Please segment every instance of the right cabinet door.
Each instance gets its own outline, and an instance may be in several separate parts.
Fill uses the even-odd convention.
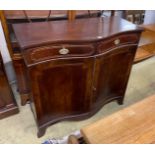
[[[96,57],[94,76],[93,90],[94,92],[93,94],[94,106],[98,106],[98,104],[96,103],[102,104],[107,102],[111,100],[123,98],[127,84],[129,76],[133,62],[137,46],[133,45],[129,45],[131,46],[122,46],[118,48],[113,49],[107,52],[105,52]]]

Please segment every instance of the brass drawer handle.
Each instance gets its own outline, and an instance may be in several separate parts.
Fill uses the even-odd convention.
[[[120,43],[120,39],[116,39],[114,42],[115,45],[118,45]]]
[[[59,50],[59,54],[60,54],[64,55],[69,53],[69,50],[65,48],[63,48]]]

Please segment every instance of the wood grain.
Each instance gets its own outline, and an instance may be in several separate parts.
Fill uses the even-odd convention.
[[[143,32],[140,39],[139,44],[139,46],[147,45],[148,44],[155,43],[155,32],[154,32],[147,30]]]
[[[47,18],[50,10],[25,10],[27,15],[28,15],[28,17],[32,19],[37,18]],[[24,10],[5,10],[4,12],[7,19],[24,19],[26,18],[24,12]],[[56,17],[54,16],[58,17],[63,16],[67,16],[67,10],[51,10],[50,18],[51,17]]]
[[[22,54],[27,72],[28,77],[26,81],[30,89],[31,103],[32,110],[35,115],[38,127],[38,137],[42,136],[48,126],[62,120],[78,120],[88,118],[97,112],[105,104],[113,100],[117,100],[119,104],[123,104],[123,100],[131,69],[142,29],[137,27],[137,26],[117,17],[95,18],[80,19],[69,21],[42,22],[25,24],[18,24],[14,25],[14,31],[20,46],[22,50]],[[63,55],[60,51],[65,49],[69,52]]]
[[[148,25],[143,25],[144,28],[151,31],[155,32],[155,24],[146,24]]]
[[[137,50],[134,62],[137,63],[141,61],[145,60],[155,55],[155,24],[151,24],[149,25],[142,25],[143,28],[145,28],[145,30],[142,34],[139,42],[139,48]]]
[[[139,62],[147,59],[153,56],[154,55],[152,51],[150,51],[146,50],[141,47],[139,47],[138,49],[137,47],[136,55],[134,61],[134,63],[138,63]]]
[[[13,24],[14,31],[21,49],[25,49],[35,47],[41,46],[54,43],[75,43],[80,42],[78,43],[87,42],[92,42],[97,41],[111,37],[117,34],[122,34],[128,32],[140,32],[143,30],[142,29],[131,23],[118,17],[115,16],[110,18],[109,17],[101,18],[93,18],[81,19],[70,21],[65,21],[67,20],[62,21],[42,22],[33,23],[29,23]]]
[[[147,144],[155,142],[155,95],[150,97],[149,97],[131,106],[117,112],[107,117],[102,119],[95,123],[87,126],[82,129],[81,130],[82,133],[87,143],[96,144],[106,144],[104,143],[113,144],[118,144],[116,143],[123,144],[132,143],[143,144],[147,143]]]

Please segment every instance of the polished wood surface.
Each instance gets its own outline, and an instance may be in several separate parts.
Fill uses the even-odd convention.
[[[112,98],[118,98],[118,102],[119,104],[123,104],[123,100],[125,91],[126,89],[127,83],[130,73],[131,68],[134,58],[135,55],[133,54],[137,47],[128,45],[129,46],[120,47],[116,49],[112,49],[108,54],[97,56],[96,59],[95,63],[94,82],[93,86],[95,89],[93,99],[94,106],[99,106],[96,104],[100,104],[103,105],[103,101]]]
[[[94,114],[105,104],[113,100],[117,100],[119,104],[123,104],[124,96],[137,46],[142,29],[124,20],[117,17],[112,17],[110,18],[102,18],[80,19],[68,22],[67,21],[49,22],[35,24],[19,24],[13,26],[17,39],[22,50],[22,55],[24,59],[28,77],[27,83],[30,87],[30,93],[31,107],[38,126],[38,137],[42,136],[48,126],[59,121],[72,119],[77,120],[87,118]]]
[[[141,61],[145,60],[155,55],[155,24],[150,24],[152,25],[142,25],[141,27],[145,28],[145,30],[142,34],[139,42],[139,46],[137,52],[136,51],[136,56],[134,62],[137,63]]]
[[[36,22],[41,21],[43,22],[51,20],[60,20],[65,19],[71,21],[76,19],[77,18],[87,18],[92,17],[101,16],[102,11],[100,10],[6,10],[2,11],[1,9],[0,13],[1,21],[6,39],[8,48],[15,68],[18,86],[18,89],[20,94],[21,100],[21,104],[24,105],[25,105],[27,100],[29,99],[27,94],[28,90],[26,86],[26,80],[25,69],[23,63],[24,60],[23,60],[19,46],[13,31],[12,28],[12,24],[15,23],[32,22]]]
[[[50,10],[4,10],[4,13],[7,19],[21,19],[28,18],[25,15],[24,11],[25,11],[27,15],[30,19],[39,18],[47,18],[49,14],[49,12]],[[60,17],[64,16],[67,17],[67,10],[51,10],[51,12],[50,17]]]
[[[76,15],[76,11],[75,10],[72,10],[68,11],[68,17],[70,21],[75,20]]]
[[[150,51],[146,50],[141,47],[138,47],[136,53],[135,60],[134,58],[134,63],[137,63],[145,60],[155,55],[154,54],[152,51]]]
[[[88,143],[93,144],[148,144],[155,143],[155,95],[152,96],[147,98],[135,104],[117,112],[100,120],[81,129],[82,135],[84,136],[84,140]]]
[[[29,88],[26,82],[28,80],[27,77],[27,73],[26,69],[27,70],[25,66],[24,60],[19,58],[20,59],[17,59],[13,60],[13,63],[16,74],[17,82],[18,80],[17,84],[18,88],[18,92],[20,93],[21,101],[21,105],[25,105],[29,99]]]
[[[155,23],[153,24],[142,25],[142,27],[143,27],[148,30],[151,31],[155,32]]]
[[[0,56],[0,119],[10,116],[19,112],[16,102],[14,97],[10,86],[8,82],[4,67],[1,55]]]
[[[60,44],[60,45],[47,46],[43,46],[38,48],[32,48],[28,50],[25,51],[27,52],[23,52],[23,56],[25,59],[26,64],[29,66],[33,65],[39,62],[49,60],[50,58],[52,59],[68,57],[83,56],[88,56],[93,54],[95,49],[94,50],[94,46],[90,44],[76,45],[77,44],[66,45],[68,44],[64,45]],[[69,53],[65,55],[66,54],[61,54],[58,52],[62,49],[62,45],[63,46],[69,50]]]
[[[93,71],[93,62],[92,58],[79,58],[81,59],[64,60],[50,61],[45,63],[39,64],[29,68],[29,75],[31,80],[33,79],[31,86],[33,95],[34,103],[37,111],[37,115],[38,125],[41,126],[48,123],[54,123],[66,117],[75,117],[89,112],[91,107],[91,98],[90,98],[92,91],[92,81],[93,75],[92,77]]]
[[[153,43],[155,43],[155,32],[149,31],[150,30],[145,30],[142,34],[139,42],[139,46],[142,46],[147,45]]]
[[[135,25],[127,21],[122,19],[119,17],[107,17],[103,18],[97,18],[79,19],[72,22],[68,21],[61,21],[61,25],[59,21],[35,23],[19,24],[14,24],[13,26],[15,33],[17,37],[18,42],[20,45],[21,49],[31,48],[33,47],[45,45],[52,43],[58,43],[62,42],[73,43],[78,41],[79,42],[90,42],[99,40],[112,36],[116,34],[125,32],[129,31],[129,32],[137,29],[141,30],[141,28],[139,28]]]

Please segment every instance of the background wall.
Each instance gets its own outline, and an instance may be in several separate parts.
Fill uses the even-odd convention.
[[[145,24],[150,24],[155,23],[155,9],[154,11],[152,10],[146,10],[145,14],[144,23]]]

